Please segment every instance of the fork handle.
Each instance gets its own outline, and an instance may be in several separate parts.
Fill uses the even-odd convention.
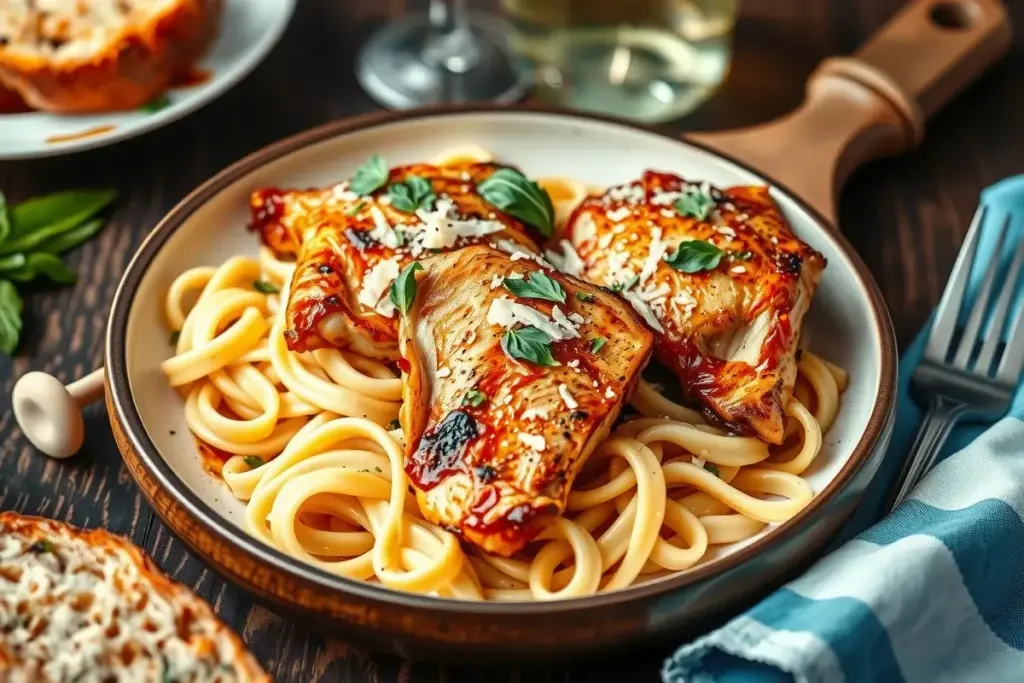
[[[952,429],[959,421],[968,409],[968,404],[943,395],[935,394],[929,402],[929,406],[904,465],[897,483],[897,492],[889,509],[890,512],[900,505],[906,498],[914,487],[932,467],[941,449]]]

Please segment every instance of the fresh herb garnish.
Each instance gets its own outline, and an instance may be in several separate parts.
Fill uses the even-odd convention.
[[[717,477],[721,478],[721,473],[718,467],[714,463],[708,462],[704,462],[703,468]]]
[[[577,291],[576,296],[577,300],[581,302],[588,303],[595,301],[595,297],[593,295],[585,293],[581,291]]]
[[[280,292],[279,288],[269,282],[261,280],[253,281],[253,288],[262,293],[267,294],[276,294]]]
[[[368,195],[385,185],[389,176],[389,170],[386,162],[382,156],[374,154],[361,166],[357,169],[349,186],[350,191],[362,196]]]
[[[608,339],[604,337],[596,337],[591,340],[591,354],[597,354],[603,346],[607,343]]]
[[[725,253],[713,244],[709,242],[700,240],[688,240],[680,243],[677,249],[673,254],[665,256],[664,260],[674,269],[686,273],[693,273],[716,268]]]
[[[422,265],[418,262],[413,262],[405,267],[392,283],[390,287],[389,296],[390,300],[403,315],[407,313],[415,298],[417,287],[417,283],[414,273],[418,270],[422,270]]]
[[[613,292],[622,292],[630,290],[640,279],[640,275],[638,274],[632,277],[628,280],[624,282],[615,284],[611,288]]]
[[[255,469],[263,465],[265,461],[261,458],[256,456],[245,456],[243,459],[246,464],[251,469]]]
[[[681,215],[690,216],[702,221],[706,220],[710,214],[716,203],[710,195],[705,193],[697,186],[689,186],[675,203],[674,207]]]
[[[171,346],[177,346],[178,342],[180,338],[180,331],[176,330],[171,333],[169,338],[169,342]]]
[[[374,470],[377,473],[382,473],[383,471],[381,467],[375,465]]]
[[[463,405],[469,405],[473,407],[477,407],[483,403],[486,399],[486,396],[480,391],[474,389],[467,392],[464,396],[462,402]]]
[[[732,253],[733,258],[740,260],[747,261],[751,260],[753,256],[752,252],[748,251],[741,251],[737,252]]]
[[[29,547],[29,551],[36,554],[53,552],[54,547],[52,542],[47,539],[43,539],[33,542]]]
[[[345,211],[345,215],[350,217],[356,215],[366,204],[366,200],[361,200],[356,203]]]
[[[418,209],[430,210],[436,198],[431,183],[422,177],[413,175],[406,178],[404,182],[392,183],[388,188],[388,193],[393,207],[404,212],[413,213]]]
[[[46,278],[58,284],[70,284],[76,281],[75,274],[58,258],[60,254],[78,245],[99,231],[105,221],[93,217],[111,203],[116,195],[114,190],[78,190],[55,193],[34,198],[12,207],[8,206],[4,197],[0,192],[0,351],[9,355],[15,352],[23,325],[21,317],[24,306],[13,282],[23,283]]]
[[[488,202],[504,212],[535,227],[546,237],[552,237],[554,228],[554,209],[549,195],[535,182],[529,180],[520,172],[510,168],[501,168],[477,186],[477,192]]]
[[[501,343],[502,348],[509,357],[528,361],[537,365],[552,367],[561,365],[553,357],[551,351],[551,341],[547,334],[536,327],[529,326],[514,330],[507,330],[502,338]]]
[[[146,103],[140,106],[140,111],[147,113],[155,113],[171,105],[171,101],[167,94],[163,93]]]
[[[400,420],[396,418],[388,423],[386,427],[387,431],[393,431],[401,428]]]
[[[540,270],[529,274],[526,278],[503,278],[503,284],[506,289],[518,297],[539,299],[554,302],[565,303],[566,293],[559,283]]]

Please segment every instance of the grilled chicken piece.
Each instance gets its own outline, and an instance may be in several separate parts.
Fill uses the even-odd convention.
[[[678,375],[685,395],[702,406],[709,419],[736,432],[756,436],[773,445],[784,441],[784,409],[797,374],[795,356],[802,324],[825,263],[823,256],[795,237],[765,187],[736,187],[721,191],[707,185],[695,186],[674,175],[648,171],[638,182],[609,189],[604,195],[586,198],[573,213],[566,235],[578,254],[579,275],[594,283],[626,290],[622,293],[655,331],[655,356]],[[681,272],[663,259],[674,256],[682,240],[709,241],[724,253],[716,267],[691,273]],[[714,205],[705,221],[674,208],[682,193],[692,197],[707,197]]]
[[[438,166],[419,164],[391,169],[389,183],[403,182],[414,175],[429,181],[436,196],[429,210],[401,211],[392,204],[385,187],[364,198],[350,191],[347,182],[324,190],[293,191],[261,190],[251,195],[252,228],[259,231],[265,244],[283,256],[295,256],[297,261],[286,312],[288,323],[285,335],[289,349],[298,352],[326,347],[345,347],[370,357],[397,359],[397,318],[388,296],[388,286],[406,264],[437,251],[447,251],[483,241],[509,251],[539,252],[522,223],[491,206],[476,191],[476,185],[502,166],[487,163]]]
[[[401,323],[402,366],[406,373],[401,420],[406,438],[406,471],[415,487],[420,508],[426,518],[451,529],[489,552],[509,556],[518,551],[563,510],[574,479],[591,452],[606,436],[651,354],[652,336],[625,302],[599,288],[561,274],[531,259],[515,258],[488,246],[476,246],[424,260],[414,304]],[[522,330],[524,322],[547,331],[551,353],[557,367],[512,358],[503,348],[502,339],[507,330]],[[503,283],[505,278],[532,277],[541,272],[557,282],[565,296],[564,303],[514,295]],[[594,352],[594,339],[608,339]]]

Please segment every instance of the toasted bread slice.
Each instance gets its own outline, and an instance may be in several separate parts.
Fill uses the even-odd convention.
[[[169,580],[141,551],[125,540],[101,530],[84,531],[50,520],[0,512],[0,680],[12,682],[104,681],[109,680],[200,682],[270,681],[240,639],[217,618],[209,606],[185,587]]]
[[[147,102],[165,90],[177,74],[185,72],[203,55],[217,32],[223,0],[0,0],[0,81],[16,91],[34,108],[60,113],[78,113],[133,109]]]

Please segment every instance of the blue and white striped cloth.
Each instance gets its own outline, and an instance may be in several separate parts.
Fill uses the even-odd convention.
[[[909,377],[923,350],[926,329],[901,358],[896,428],[888,456],[864,503],[847,528],[838,547],[805,573],[720,629],[678,650],[663,666],[664,683],[734,683],[750,681],[812,683],[925,683],[1024,682],[1024,391],[1019,391],[1008,415],[994,425],[962,425],[954,430],[940,461],[897,510],[877,524],[884,499],[913,440],[922,412],[908,396]],[[1024,175],[989,187],[981,196],[990,209],[982,229],[980,249],[991,254],[999,225],[1010,210],[1015,213],[1017,240],[1024,236]]]

